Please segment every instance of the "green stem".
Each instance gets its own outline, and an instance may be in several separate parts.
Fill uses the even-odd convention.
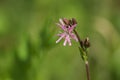
[[[74,28],[74,32],[78,40],[79,44],[81,47],[82,49],[83,47],[83,45],[81,40],[76,30]]]
[[[90,76],[89,69],[89,65],[88,61],[85,61],[86,71],[87,76],[87,80],[90,80]]]
[[[86,71],[87,76],[87,80],[90,80],[89,68],[88,59],[87,52],[85,48],[84,50],[82,39],[81,41],[80,37],[75,29],[74,28],[74,32],[76,35],[77,36],[80,47],[79,48],[81,55],[82,58],[85,63]]]

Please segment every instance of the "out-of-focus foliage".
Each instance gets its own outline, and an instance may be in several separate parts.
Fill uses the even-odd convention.
[[[71,47],[67,46],[63,47],[62,43],[63,41],[58,44],[54,44],[58,37],[56,35],[60,29],[54,24],[58,22],[58,18],[70,18],[74,17],[78,21],[77,30],[82,39],[86,37],[86,36],[90,37],[91,47],[89,52],[90,70],[91,80],[120,80],[120,23],[120,0],[62,0],[64,1],[58,0],[0,0],[0,80],[86,80],[86,76],[84,64],[81,58],[77,45],[74,41]]]

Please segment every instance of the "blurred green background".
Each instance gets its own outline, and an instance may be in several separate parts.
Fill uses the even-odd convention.
[[[63,45],[63,41],[57,44],[54,42],[59,38],[55,35],[61,30],[56,26],[55,22],[56,24],[60,18],[76,18],[78,24],[76,29],[83,40],[87,35],[90,39],[91,45],[88,56],[89,54],[90,70],[91,80],[120,80],[120,0],[0,0],[0,80],[86,80],[86,75],[84,62],[82,60],[78,49],[78,45],[74,40],[72,46],[68,46],[64,47]]]

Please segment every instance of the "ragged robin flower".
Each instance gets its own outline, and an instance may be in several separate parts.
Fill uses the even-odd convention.
[[[73,18],[70,20],[69,20],[65,18],[64,19],[60,19],[59,21],[60,22],[56,24],[62,29],[62,32],[58,34],[59,38],[56,42],[57,43],[61,41],[63,38],[65,40],[63,44],[65,47],[68,42],[69,46],[73,45],[71,43],[71,39],[73,39],[77,41],[78,43],[79,41],[79,48],[78,46],[82,60],[85,62],[86,72],[87,76],[87,80],[90,80],[89,68],[88,61],[88,49],[90,46],[90,42],[88,37],[83,40],[82,40],[75,29],[77,24],[76,20]]]
[[[62,29],[62,32],[58,33],[60,34],[56,34],[60,37],[59,38],[56,42],[57,43],[61,41],[62,39],[66,39],[65,40],[63,44],[65,47],[68,42],[69,46],[73,45],[71,43],[71,39],[73,39],[78,42],[78,39],[76,35],[75,35],[73,30],[74,30],[77,24],[76,20],[73,18],[70,20],[69,20],[65,18],[63,19],[59,19],[59,23],[56,24]]]

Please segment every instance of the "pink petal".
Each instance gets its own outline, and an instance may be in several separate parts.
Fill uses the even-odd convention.
[[[65,35],[66,34],[62,34],[60,38],[55,42],[57,43],[61,41],[61,40]]]
[[[62,19],[59,19],[60,24],[63,26],[65,25]]]
[[[76,40],[78,43],[78,39],[74,33],[71,33],[70,35],[72,39]]]
[[[70,39],[70,38],[68,34],[67,40],[69,44],[70,47],[72,45]]]
[[[70,36],[68,34],[65,38],[65,40],[63,44],[65,47],[68,41],[69,46],[71,46],[72,45],[70,40]]]
[[[63,44],[65,47],[67,42],[67,41],[66,38]]]
[[[76,24],[71,27],[67,29],[69,30],[67,31],[72,32],[76,26]]]
[[[66,27],[58,23],[55,24],[65,31]]]
[[[64,33],[61,33],[57,34],[57,36],[62,36],[63,34]]]

